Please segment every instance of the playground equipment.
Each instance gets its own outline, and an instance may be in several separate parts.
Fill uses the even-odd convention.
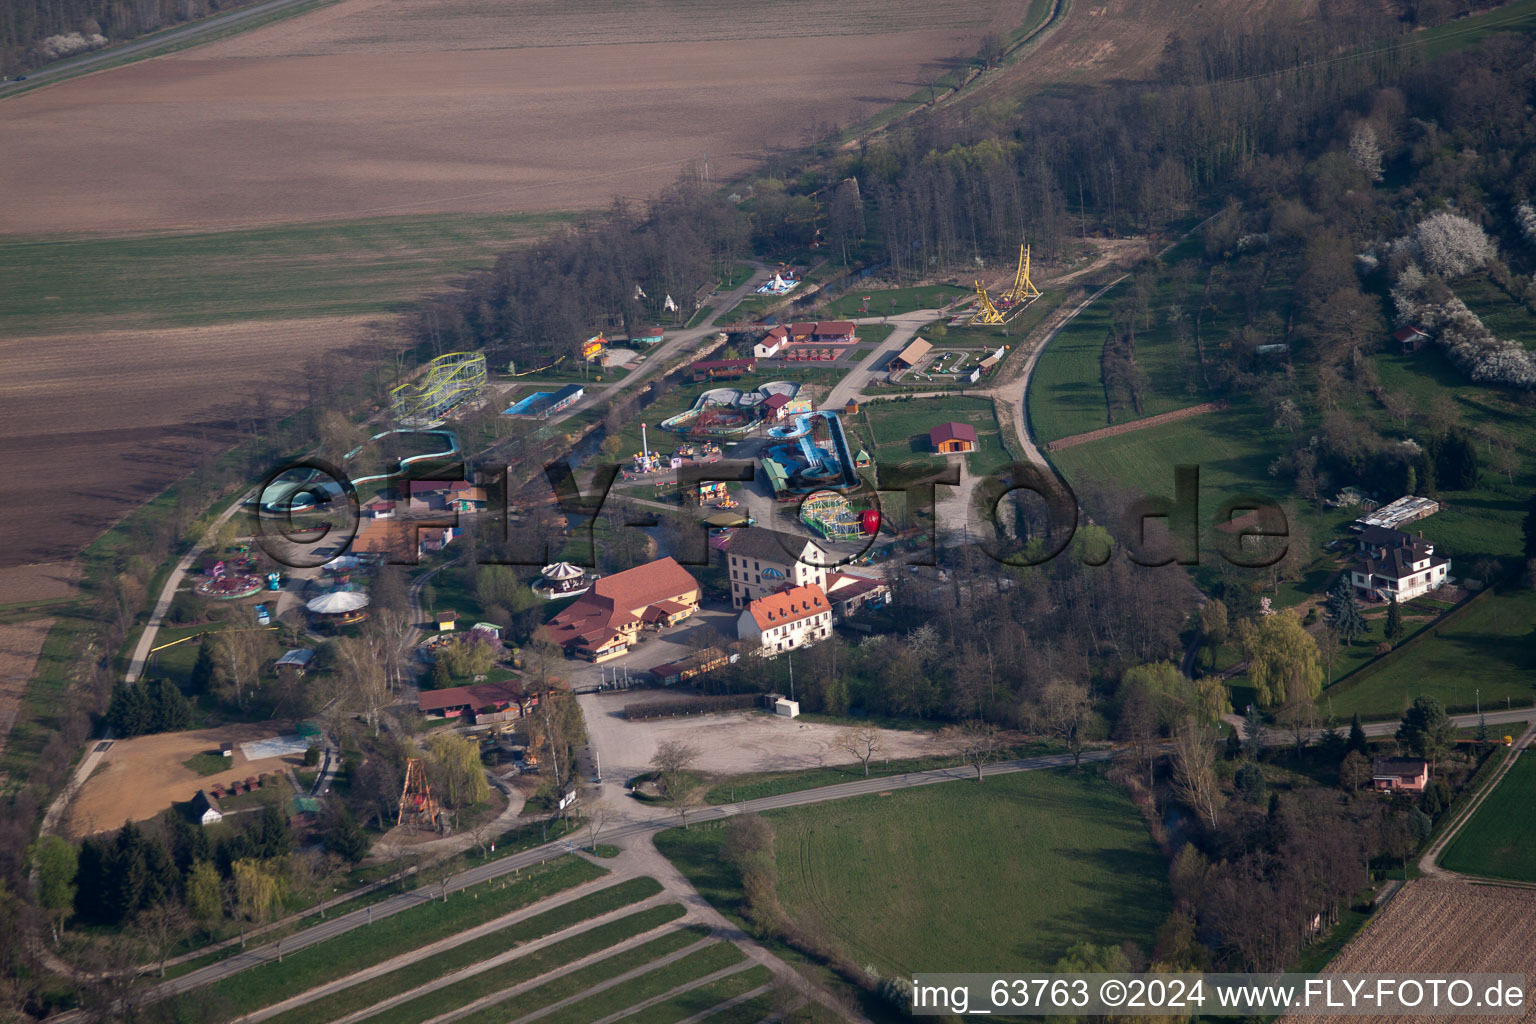
[[[486,364],[484,354],[476,352],[451,352],[433,359],[420,376],[397,387],[390,393],[391,411],[396,421],[402,423],[425,423],[434,421],[462,403],[478,398],[486,383]]]
[[[261,591],[264,585],[263,578],[253,575],[221,573],[198,582],[194,587],[194,591],[200,596],[215,600],[234,600],[250,596]]]
[[[771,446],[760,460],[776,499],[787,501],[822,490],[845,492],[862,486],[838,414],[830,411],[797,414],[787,423],[769,430],[769,437],[789,442]]]
[[[422,759],[411,757],[408,761],[397,820],[397,826],[403,825],[413,832],[422,827],[437,831],[440,806],[432,795]]]
[[[879,511],[853,509],[846,498],[832,491],[821,491],[808,496],[800,506],[801,521],[825,539],[835,542],[854,540],[863,536],[871,535],[878,530]]]

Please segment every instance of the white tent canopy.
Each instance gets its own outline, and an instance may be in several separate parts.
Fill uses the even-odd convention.
[[[559,562],[544,567],[540,572],[544,577],[553,580],[567,580],[581,578],[586,572],[580,567],[568,562]]]
[[[315,614],[343,614],[361,609],[369,604],[368,594],[357,591],[337,591],[315,598],[307,603],[308,610]]]
[[[323,564],[323,568],[327,570],[336,571],[345,571],[357,568],[359,564],[358,558],[352,555],[339,555]]]

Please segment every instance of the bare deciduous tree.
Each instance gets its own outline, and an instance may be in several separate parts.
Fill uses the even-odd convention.
[[[660,744],[649,764],[655,773],[659,793],[664,801],[678,812],[685,828],[687,827],[687,813],[699,800],[698,787],[692,777],[691,769],[700,754],[697,749],[681,741],[665,741]]]
[[[939,741],[965,763],[975,768],[977,782],[982,781],[984,766],[994,760],[1001,745],[997,727],[991,724],[979,721],[969,721],[958,725],[946,727],[939,734]]]
[[[1175,733],[1173,739],[1173,778],[1175,789],[1181,800],[1211,826],[1218,824],[1222,797],[1215,770],[1215,747],[1214,734],[1211,728],[1190,718]]]
[[[868,777],[870,763],[876,756],[885,753],[884,740],[880,729],[867,723],[841,730],[836,741],[838,748],[848,753],[862,764],[865,777]]]

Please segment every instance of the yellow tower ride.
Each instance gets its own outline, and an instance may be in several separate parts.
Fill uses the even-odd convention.
[[[1030,277],[1030,247],[1021,243],[1019,262],[1013,285],[1001,295],[1004,305],[1013,305],[1025,303],[1039,297],[1041,293],[1033,283]]]
[[[973,325],[996,325],[1006,323],[1006,318],[1004,314],[990,299],[984,287],[979,281],[975,282],[978,306],[977,311],[968,322]]]

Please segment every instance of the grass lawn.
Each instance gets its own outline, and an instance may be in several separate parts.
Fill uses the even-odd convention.
[[[1501,32],[1513,32],[1536,33],[1536,0],[1515,0],[1517,1],[1464,18],[1455,19],[1417,34],[1425,58],[1432,59],[1446,53],[1473,46],[1490,34]]]
[[[1447,706],[1471,709],[1480,697],[1484,710],[1503,708],[1508,697],[1513,705],[1530,705],[1536,693],[1536,642],[1532,636],[1536,615],[1536,592],[1517,590],[1485,598],[1437,634],[1426,638],[1378,671],[1355,682],[1345,679],[1325,690],[1318,702],[1344,721],[1357,711],[1364,718],[1396,718],[1419,695],[1435,696]]]
[[[732,803],[858,780],[866,777],[862,766],[853,764],[796,771],[755,773],[739,776],[712,786],[706,794],[706,802],[713,804]],[[874,761],[870,764],[869,777],[883,777],[938,768],[952,767],[957,763],[954,757],[928,757],[882,761]],[[1045,743],[1027,743],[1000,753],[1002,758],[1024,758],[1060,752],[1061,748]],[[814,721],[817,716],[801,716]]]
[[[985,474],[1010,461],[1002,442],[994,406],[990,399],[955,396],[945,396],[899,401],[879,401],[864,404],[852,425],[861,438],[868,438],[875,446],[870,452],[880,464],[891,466],[915,460],[931,461],[936,465],[946,458],[932,452],[928,432],[940,424],[953,421],[971,424],[977,433],[978,450],[966,458],[973,474]]]
[[[200,753],[183,762],[184,766],[204,776],[216,774],[232,768],[233,758],[209,753]]]
[[[1246,404],[1235,404],[1227,409],[1050,452],[1050,458],[1071,484],[1091,479],[1141,491],[1145,494],[1173,498],[1175,465],[1194,464],[1200,468],[1201,516],[1213,515],[1221,502],[1242,493],[1265,494],[1276,499],[1284,493],[1266,469],[1278,451],[1268,438],[1262,410]]]
[[[912,287],[865,291],[856,287],[821,310],[817,315],[824,319],[892,315],[897,315],[922,309],[940,309],[956,299],[971,293],[970,289],[944,283]],[[867,307],[863,300],[866,295],[870,297]]]
[[[537,939],[655,895],[661,886],[651,878],[640,878],[623,882],[513,925],[482,938],[438,953],[360,985],[347,988],[271,1018],[280,1024],[335,1020]],[[500,987],[516,984],[681,916],[682,907],[674,905],[636,913],[561,941],[464,981],[463,987],[478,989],[452,1005],[463,1005]],[[430,1005],[446,1011],[445,999],[457,999],[461,993],[458,986],[450,993],[436,992],[404,1002],[386,1017],[395,1017],[407,1007],[414,1007],[423,1020],[434,1013],[419,1013]],[[522,974],[485,989],[485,984],[509,972]]]
[[[629,950],[618,953],[515,996],[517,1009],[510,1011],[505,1003],[492,1004],[459,1020],[458,1024],[501,1024],[564,999],[579,995],[599,983],[632,970],[684,948],[706,937],[709,929],[696,925],[674,929]]]
[[[1536,825],[1531,820],[1529,809],[1536,800],[1536,758],[1524,755],[1516,762],[1459,833],[1442,856],[1441,863],[1446,869],[1476,875],[1536,883]]]
[[[502,990],[531,980],[583,957],[601,952],[608,947],[676,920],[684,914],[684,908],[677,903],[644,911],[570,938],[461,980],[449,989],[430,992],[404,1002],[370,1019],[377,1024],[416,1024],[449,1010],[458,1008]],[[441,977],[441,973],[426,976],[423,981]]]
[[[1536,344],[1536,319],[1524,305],[1511,297],[1486,276],[1474,276],[1458,283],[1454,291],[1497,337],[1515,340],[1529,348]]]
[[[665,993],[676,987],[741,962],[746,957],[740,948],[728,942],[717,942],[629,981],[617,985],[541,1018],[544,1024],[585,1024],[608,1017],[638,1003]]]
[[[601,877],[606,871],[578,858],[567,857],[532,868],[511,879],[500,878],[450,894],[447,900],[421,904],[286,956],[281,963],[266,963],[217,982],[211,987],[236,1016],[273,1004],[321,984],[342,978],[356,971],[531,904],[563,890]]]
[[[624,1024],[672,1024],[704,1012],[728,1000],[745,994],[772,980],[773,974],[767,967],[759,965],[730,975],[711,983],[697,987],[633,1015],[623,1018]]]
[[[776,831],[781,900],[800,925],[835,941],[852,960],[898,976],[914,970],[959,971],[981,963],[1006,962],[1015,970],[1048,969],[1078,940],[1115,944],[1134,939],[1146,950],[1171,904],[1162,862],[1137,811],[1121,791],[1092,770],[1019,773],[989,778],[984,783],[957,782],[767,813]],[[732,913],[740,897],[740,878],[718,856],[725,828],[713,824],[661,833],[656,842],[713,904]]]
[[[451,275],[489,264],[496,254],[519,240],[541,237],[571,214],[454,214],[285,225],[221,232],[160,234],[123,237],[34,238],[29,236],[0,236],[0,318],[8,335],[114,328],[197,325],[246,320],[360,314],[392,310]]]

